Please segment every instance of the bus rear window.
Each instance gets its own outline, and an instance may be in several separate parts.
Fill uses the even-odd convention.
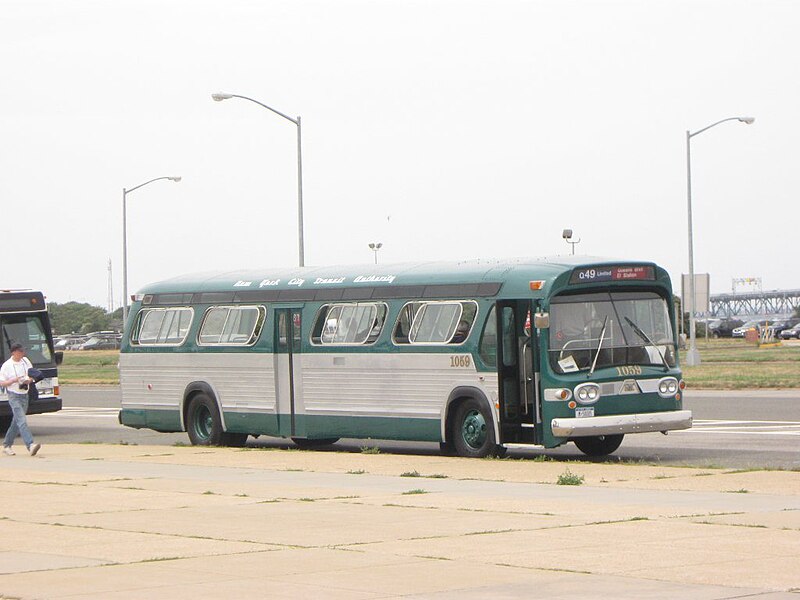
[[[137,317],[137,321],[131,335],[131,343],[145,346],[149,345],[176,346],[181,344],[186,340],[193,315],[193,309],[182,307],[178,308],[165,308],[143,309]]]

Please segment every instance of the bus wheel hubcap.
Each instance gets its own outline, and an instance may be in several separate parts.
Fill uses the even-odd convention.
[[[213,420],[209,411],[204,406],[197,409],[196,418],[196,423],[195,430],[199,437],[204,438],[208,438],[213,427]]]
[[[465,442],[471,447],[476,449],[482,446],[486,439],[486,422],[482,414],[478,410],[473,410],[466,415],[462,424],[462,436]]]

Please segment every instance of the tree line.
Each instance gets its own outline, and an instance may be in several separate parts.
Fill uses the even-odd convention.
[[[96,331],[122,331],[122,311],[121,307],[110,314],[102,308],[85,303],[69,302],[61,304],[50,301],[48,308],[52,328],[55,335],[63,335],[73,333],[84,334]]]

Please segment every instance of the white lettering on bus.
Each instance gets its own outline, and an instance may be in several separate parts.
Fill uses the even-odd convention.
[[[288,283],[288,285],[298,286],[302,286],[304,284],[305,280],[301,278],[292,278]]]
[[[280,279],[270,280],[272,279],[263,279],[259,285],[259,289],[260,288],[267,286],[275,286],[279,285],[280,281]]]
[[[238,280],[234,285],[234,287],[248,287],[252,285],[252,281],[246,281]]]
[[[336,284],[343,283],[345,279],[343,276],[339,278],[318,278],[314,281],[314,285],[323,284]]]
[[[354,278],[354,283],[365,283],[384,282],[391,283],[395,280],[396,276],[392,275],[372,275],[368,276],[358,276]]]

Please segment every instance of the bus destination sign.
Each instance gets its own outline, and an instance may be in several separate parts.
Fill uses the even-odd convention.
[[[593,283],[613,281],[640,280],[655,280],[655,270],[653,266],[606,266],[578,269],[573,271],[569,281],[570,284]]]

